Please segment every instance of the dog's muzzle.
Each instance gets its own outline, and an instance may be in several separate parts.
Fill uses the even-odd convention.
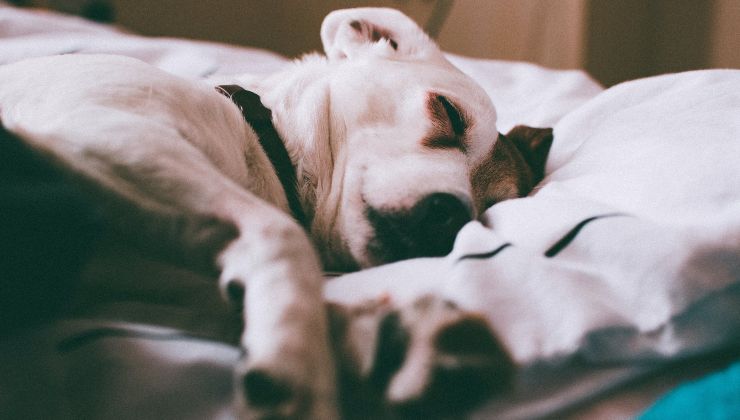
[[[374,234],[367,246],[367,251],[372,261],[377,264],[417,257],[446,256],[452,249],[456,235],[465,224],[472,220],[472,208],[469,200],[447,193],[433,193],[422,198],[411,209],[387,211],[370,207],[366,209],[367,218],[373,228]]]

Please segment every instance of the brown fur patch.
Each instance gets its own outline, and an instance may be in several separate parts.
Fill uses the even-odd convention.
[[[447,99],[440,95],[435,93],[430,93],[427,100],[427,111],[432,122],[432,128],[430,132],[421,142],[424,147],[436,149],[458,149],[464,153],[468,149],[464,139],[464,135],[468,125],[466,116],[456,107],[450,103]],[[456,114],[452,119],[450,113]]]
[[[524,196],[530,193],[533,187],[541,181],[544,176],[545,163],[553,140],[552,129],[548,128],[536,128],[524,126],[516,126],[505,135],[500,134],[489,154],[478,167],[473,170],[471,177],[471,181],[476,208],[481,211],[500,201]]]
[[[494,204],[504,200],[519,197],[522,191],[527,189],[531,182],[531,172],[515,147],[505,136],[499,135],[498,139],[487,156],[478,167],[473,170],[471,178],[474,199],[478,210],[482,211]]]
[[[546,162],[553,139],[553,130],[550,128],[538,128],[521,125],[518,125],[511,129],[505,136],[510,139],[520,152],[532,171],[533,179],[533,186],[540,182],[544,176],[544,171]]]

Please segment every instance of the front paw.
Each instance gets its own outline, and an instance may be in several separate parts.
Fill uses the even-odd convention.
[[[418,299],[411,305],[400,309],[398,327],[407,333],[408,341],[404,360],[398,371],[390,378],[385,394],[386,402],[404,417],[444,417],[470,410],[494,394],[510,388],[514,372],[514,364],[495,336],[488,322],[479,315],[464,311],[452,302],[430,295]]]
[[[239,418],[250,419],[333,419],[338,418],[336,403],[332,392],[322,383],[321,376],[329,372],[318,372],[312,377],[300,371],[305,367],[292,364],[289,357],[281,360],[276,360],[274,364],[251,364],[247,361],[239,364],[236,370],[237,410]]]
[[[410,305],[394,308],[386,299],[356,308],[333,308],[335,350],[340,356],[339,364],[343,380],[341,394],[345,417],[352,418],[358,411],[379,413],[378,418],[442,418],[463,413],[472,409],[489,397],[510,387],[514,372],[513,363],[496,338],[486,320],[480,316],[462,310],[452,302],[433,296],[424,296]]]

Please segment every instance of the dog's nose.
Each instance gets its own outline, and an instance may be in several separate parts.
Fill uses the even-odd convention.
[[[446,193],[433,193],[420,200],[411,210],[409,217],[409,225],[416,227],[411,231],[416,247],[416,254],[420,256],[438,256],[445,255],[451,251],[457,232],[472,219],[471,207],[469,203],[452,194]]]

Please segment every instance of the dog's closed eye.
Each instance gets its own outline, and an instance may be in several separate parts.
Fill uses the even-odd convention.
[[[436,98],[443,106],[447,116],[449,122],[450,122],[453,133],[458,136],[462,136],[466,129],[466,123],[458,110],[446,97],[440,95]]]
[[[432,131],[422,142],[425,147],[439,149],[458,149],[464,153],[467,148],[463,137],[468,127],[468,123],[464,115],[447,97],[434,93],[430,93],[427,103],[427,108],[431,118],[433,126]]]

